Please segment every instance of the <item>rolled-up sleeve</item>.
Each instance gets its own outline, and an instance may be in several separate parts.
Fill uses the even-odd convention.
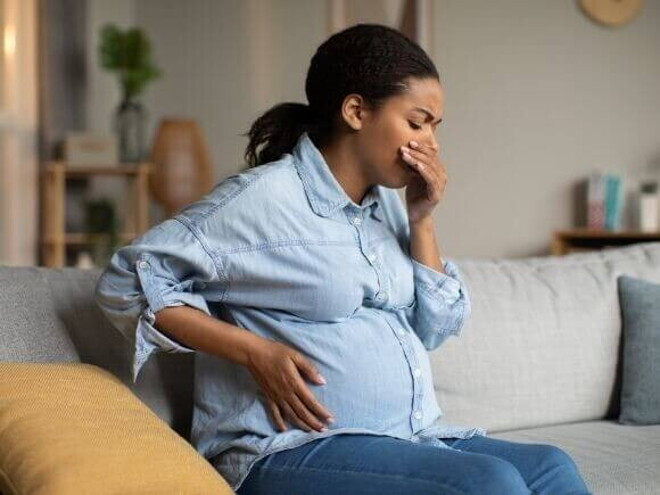
[[[134,347],[132,374],[133,383],[137,380],[138,373],[153,352],[195,352],[193,349],[173,340],[154,327],[155,313],[165,307],[187,305],[211,315],[208,306],[200,290],[205,288],[207,284],[218,280],[216,265],[201,232],[189,224],[175,217],[162,222],[129,244],[116,251],[96,283],[95,292],[96,302],[109,320]]]
[[[427,350],[434,350],[451,335],[458,336],[470,314],[471,310],[470,297],[466,286],[455,263],[449,260],[444,260],[443,267],[446,273],[442,273],[423,264],[412,258],[416,301],[412,317],[414,329]]]

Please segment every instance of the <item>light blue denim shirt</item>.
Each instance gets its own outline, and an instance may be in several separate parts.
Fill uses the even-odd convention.
[[[235,174],[218,183],[210,193],[115,252],[96,285],[96,300],[111,322],[135,347],[133,379],[153,352],[195,352],[195,387],[191,443],[237,490],[256,461],[267,455],[331,435],[356,433],[384,435],[451,449],[440,438],[486,435],[486,429],[445,424],[441,420],[442,412],[436,400],[428,354],[451,336],[458,336],[471,310],[469,295],[455,263],[443,259],[444,274],[414,260],[409,253],[409,228],[406,208],[395,190],[376,185],[357,206],[345,193],[312,140],[304,132],[291,153],[285,153],[278,160]],[[266,338],[287,344],[309,358],[328,382],[324,386],[305,380],[314,395],[336,418],[326,432],[306,432],[290,422],[286,431],[277,431],[266,405],[265,397],[247,367],[179,344],[154,328],[154,313],[165,307],[186,304]]]

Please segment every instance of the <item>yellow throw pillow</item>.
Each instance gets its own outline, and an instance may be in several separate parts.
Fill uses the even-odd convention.
[[[230,486],[207,460],[154,413],[116,377],[100,367],[82,363],[5,363],[0,363],[0,491],[3,495],[142,494],[235,494]]]

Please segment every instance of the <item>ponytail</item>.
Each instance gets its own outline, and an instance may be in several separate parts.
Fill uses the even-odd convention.
[[[249,143],[245,152],[245,159],[249,167],[253,167],[279,159],[284,153],[291,152],[303,132],[312,130],[318,121],[318,117],[310,106],[302,103],[287,102],[273,106],[253,122],[248,132],[242,135],[249,137]],[[263,148],[257,153],[257,148],[262,144]]]

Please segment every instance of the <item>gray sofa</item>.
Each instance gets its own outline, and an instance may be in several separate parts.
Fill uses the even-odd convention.
[[[430,354],[438,400],[448,423],[486,427],[490,436],[518,441],[556,444],[571,454],[594,494],[611,495],[660,493],[660,426],[632,426],[617,424],[621,383],[621,321],[616,278],[623,274],[660,282],[660,243],[655,242],[595,252],[570,254],[562,257],[539,257],[520,259],[456,259],[472,297],[473,312],[460,337],[450,339]],[[95,283],[101,270],[56,269],[0,266],[0,361],[80,361],[97,365],[116,375],[177,433],[188,439],[190,427],[194,354],[156,354],[146,363],[135,385],[130,380],[131,349],[96,306],[93,297]]]

